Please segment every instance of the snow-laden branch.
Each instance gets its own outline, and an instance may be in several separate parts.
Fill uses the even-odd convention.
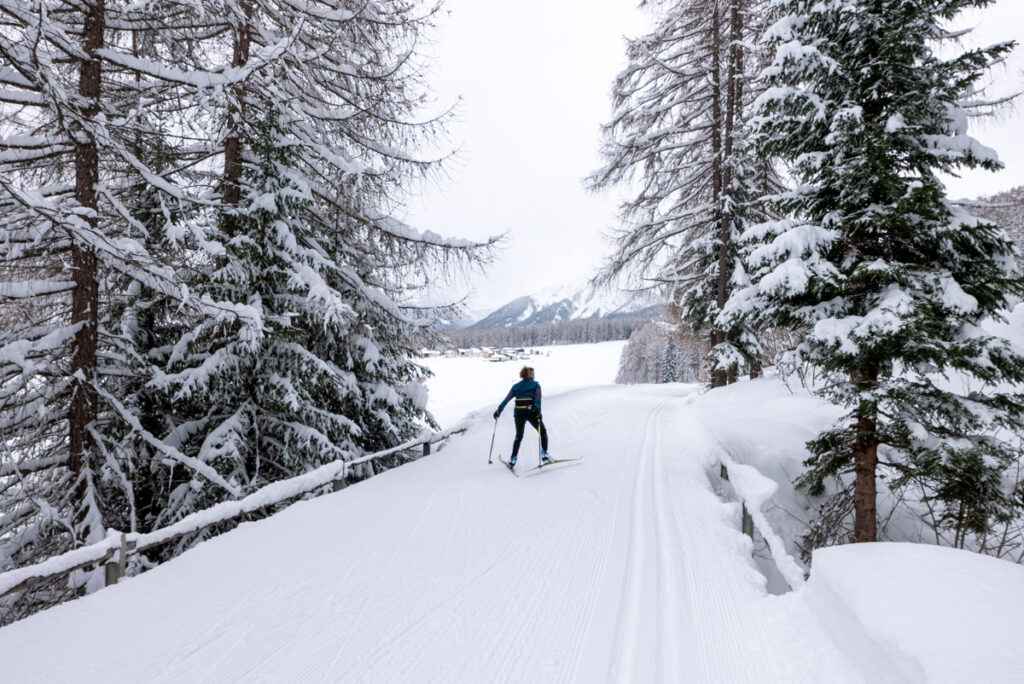
[[[143,428],[137,416],[132,413],[118,400],[112,395],[101,387],[96,387],[98,394],[106,400],[118,413],[125,422],[146,442],[154,449],[172,459],[181,463],[196,473],[201,475],[213,483],[218,485],[235,497],[240,495],[238,488],[225,480],[213,467],[193,457],[188,456],[160,440]]]

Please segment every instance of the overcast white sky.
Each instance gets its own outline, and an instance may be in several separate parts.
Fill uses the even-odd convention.
[[[625,64],[623,35],[641,35],[648,19],[636,8],[637,0],[519,0],[513,4],[477,0],[446,0],[445,14],[431,51],[436,54],[432,82],[441,104],[463,97],[459,118],[450,129],[453,141],[460,146],[459,157],[448,166],[448,178],[409,202],[407,221],[415,227],[454,237],[479,238],[507,231],[510,238],[495,264],[472,282],[471,310],[484,314],[519,296],[562,285],[587,281],[610,249],[605,234],[616,225],[615,197],[590,194],[580,180],[599,166],[600,125],[610,117],[609,91],[613,79]],[[970,197],[998,192],[1024,183],[1024,105],[1018,104],[994,122],[973,124],[975,137],[998,151],[1007,168],[999,174],[979,173],[948,181],[951,197]],[[994,7],[969,20],[979,27],[972,40],[981,44],[1024,39],[1024,1],[999,0]],[[1024,48],[1018,48],[1011,67],[996,74],[1000,90],[1024,89]]]

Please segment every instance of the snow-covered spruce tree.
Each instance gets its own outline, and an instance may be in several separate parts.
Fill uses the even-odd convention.
[[[73,2],[0,1],[0,98],[4,135],[0,157],[0,377],[0,568],[32,563],[69,548],[102,539],[108,526],[124,527],[134,511],[133,475],[137,445],[148,442],[160,457],[234,492],[211,468],[190,459],[145,431],[124,389],[147,363],[134,354],[120,314],[131,291],[142,287],[174,300],[178,311],[199,308],[173,272],[150,248],[163,242],[139,216],[143,203],[168,218],[185,197],[173,174],[159,172],[140,151],[160,149],[167,141],[150,114],[161,102],[148,93],[141,73],[106,61],[106,51],[131,48],[123,4],[97,0]],[[78,580],[7,598],[11,618],[48,604],[81,587]]]
[[[665,343],[662,362],[660,383],[665,383],[676,382],[680,376],[679,363],[679,357],[678,348],[673,338],[669,337]]]
[[[782,19],[765,35],[776,56],[766,73],[769,89],[760,99],[753,122],[759,153],[789,163],[797,188],[773,198],[779,211],[788,218],[751,227],[743,238],[753,246],[747,261],[751,285],[734,293],[722,317],[752,315],[759,323],[807,330],[795,354],[823,370],[829,381],[821,393],[850,411],[831,429],[808,444],[812,454],[801,482],[813,493],[822,492],[826,478],[854,471],[855,541],[876,540],[876,475],[879,465],[895,477],[894,485],[917,479],[941,498],[964,486],[946,487],[954,480],[970,479],[976,491],[985,491],[989,511],[1003,507],[1005,495],[987,484],[1012,454],[998,431],[1021,418],[1021,396],[1004,385],[1024,381],[1024,360],[1004,341],[987,336],[978,326],[985,317],[999,317],[1009,295],[1024,292],[1021,280],[1013,272],[1012,246],[1001,229],[965,214],[947,201],[937,173],[964,167],[999,168],[994,154],[969,137],[963,102],[989,65],[1009,51],[1008,43],[943,58],[935,49],[950,35],[944,27],[962,8],[988,6],[988,0],[779,0]]]
[[[658,13],[657,25],[650,34],[628,42],[628,66],[616,79],[613,89],[614,118],[605,126],[604,167],[589,179],[593,188],[604,188],[618,183],[637,184],[637,193],[620,207],[624,226],[616,235],[616,250],[598,279],[606,282],[623,275],[635,277],[645,288],[659,288],[673,304],[681,306],[690,325],[709,334],[711,345],[709,360],[712,386],[720,386],[735,378],[738,368],[757,352],[756,338],[744,333],[743,323],[725,330],[716,324],[717,315],[732,288],[732,271],[737,258],[735,243],[756,192],[753,184],[775,178],[753,163],[744,138],[744,112],[749,101],[746,19],[759,3],[754,0],[678,0],[644,3]]]
[[[31,563],[102,535],[106,527],[145,531],[269,479],[307,469],[315,461],[303,440],[288,441],[297,459],[277,467],[283,444],[263,421],[237,422],[239,388],[260,387],[267,403],[297,400],[270,418],[302,417],[286,429],[313,439],[316,427],[334,420],[350,430],[336,445],[348,455],[398,440],[424,417],[408,340],[434,313],[408,305],[415,287],[454,264],[480,261],[488,248],[415,233],[388,217],[410,179],[431,165],[406,153],[434,124],[413,122],[422,84],[412,62],[417,34],[430,16],[410,3],[327,3],[294,8],[291,4],[97,3],[0,2],[0,75],[6,138],[0,176],[3,232],[0,418],[5,449],[0,464],[0,568]],[[65,583],[15,596],[10,619],[69,594]],[[234,368],[298,371],[318,364],[292,396],[270,372],[233,375]],[[261,229],[277,239],[255,249],[248,237]],[[257,474],[238,468],[239,456],[257,462]],[[256,24],[257,10],[277,19]],[[345,393],[333,395],[325,375]],[[255,292],[239,289],[249,276]],[[326,324],[340,310],[347,319]],[[302,25],[308,33],[282,30]]]
[[[417,291],[453,268],[486,261],[492,243],[477,244],[418,233],[391,217],[413,181],[439,163],[413,154],[439,132],[443,119],[421,122],[415,118],[426,96],[415,54],[420,33],[429,27],[432,8],[403,0],[345,1],[302,4],[272,0],[204,1],[202,17],[181,38],[194,44],[185,63],[196,101],[214,103],[222,116],[211,144],[220,165],[212,210],[205,216],[206,230],[217,229],[222,251],[192,286],[199,292],[257,312],[263,325],[258,335],[229,319],[200,321],[177,345],[152,352],[164,371],[146,390],[167,418],[165,439],[245,489],[306,471],[331,460],[348,459],[401,442],[430,422],[418,377],[426,372],[412,361],[414,339],[441,311],[413,306]],[[191,478],[170,475],[158,523],[164,524],[217,501],[224,494]],[[220,85],[224,63],[230,64],[231,82]],[[221,22],[214,32],[209,21]]]

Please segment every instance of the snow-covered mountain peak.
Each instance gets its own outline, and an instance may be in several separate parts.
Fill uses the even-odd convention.
[[[512,326],[554,322],[564,320],[620,316],[633,314],[658,305],[652,298],[617,289],[595,289],[586,284],[566,284],[514,299],[471,326],[476,328]]]

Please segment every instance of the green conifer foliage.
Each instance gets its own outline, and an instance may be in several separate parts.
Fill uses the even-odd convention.
[[[813,455],[801,482],[813,493],[822,491],[828,477],[855,470],[855,538],[862,542],[876,539],[876,472],[880,462],[899,485],[915,479],[953,508],[967,478],[975,489],[999,501],[991,511],[1005,505],[1006,493],[987,485],[1013,455],[997,431],[1020,418],[1022,397],[1009,384],[1024,381],[1024,360],[1004,341],[985,334],[978,326],[1008,308],[1008,296],[1024,293],[1024,284],[1014,271],[1011,243],[999,227],[973,218],[947,200],[938,173],[965,167],[1000,168],[996,155],[968,135],[964,103],[990,65],[1012,49],[1008,43],[945,57],[936,50],[950,35],[946,24],[964,8],[988,6],[988,0],[781,0],[781,19],[765,35],[776,56],[765,73],[768,89],[759,100],[753,126],[759,153],[784,161],[795,181],[795,190],[770,198],[784,219],[761,224],[745,232],[750,283],[732,296],[723,318],[748,316],[764,325],[779,325],[808,331],[794,354],[824,370],[828,380],[821,393],[850,410],[832,429],[808,444]],[[961,467],[964,453],[973,454],[970,468]],[[948,487],[952,473],[962,482]]]

